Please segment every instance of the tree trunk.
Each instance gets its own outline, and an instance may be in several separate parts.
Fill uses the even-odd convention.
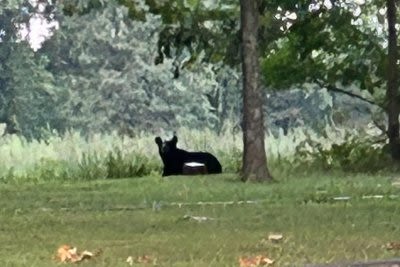
[[[257,41],[259,17],[257,0],[240,0],[241,12],[242,53],[243,87],[243,137],[244,147],[243,156],[242,181],[262,181],[273,180],[267,168],[267,162],[265,150],[264,139],[263,95],[259,85],[259,79],[260,73],[258,49]]]
[[[387,0],[386,4],[387,6],[388,34],[388,55],[387,78],[387,86],[386,99],[388,119],[388,130],[387,132],[389,140],[389,146],[392,158],[395,160],[400,160],[400,149],[399,126],[399,115],[400,111],[399,106],[398,79],[398,73],[397,62],[398,58],[397,47],[397,35],[395,26],[396,22],[396,5],[395,0]]]

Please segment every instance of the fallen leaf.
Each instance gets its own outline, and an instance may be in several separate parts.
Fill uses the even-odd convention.
[[[268,236],[268,240],[275,242],[279,241],[283,239],[283,235],[281,234],[269,234]]]
[[[263,246],[268,245],[272,243],[278,243],[282,241],[284,237],[283,238],[283,234],[277,233],[273,233],[275,234],[269,234],[269,235],[265,237],[260,240],[259,245]]]
[[[78,258],[77,254],[77,250],[76,248],[69,245],[63,245],[59,247],[57,251],[57,255],[56,258],[61,262],[72,262]]]
[[[259,256],[251,257],[243,257],[239,258],[239,261],[240,267],[252,267],[265,266],[273,263],[274,261],[265,256],[261,255],[257,255]]]
[[[156,264],[157,260],[157,259],[151,256],[147,255],[141,255],[143,256],[139,256],[134,260],[135,259],[131,256],[129,256],[126,260],[126,261],[131,267],[134,263],[145,264]]]
[[[211,220],[215,220],[216,219],[204,216],[197,216],[185,215],[184,214],[183,219],[188,220],[193,220],[198,222],[202,222]]]
[[[137,260],[135,261],[138,263],[144,263],[146,264],[151,263],[153,262],[153,258],[151,256],[147,255],[142,255],[144,256],[138,256]]]
[[[129,256],[126,261],[131,267],[133,264],[133,257],[131,256]]]
[[[84,260],[89,259],[98,255],[101,253],[101,250],[97,250],[96,252],[91,252],[86,250],[81,253],[78,253],[77,248],[69,245],[63,245],[58,248],[57,253],[56,259],[61,262],[65,263],[69,262],[74,263],[80,262]]]
[[[390,242],[386,244],[386,249],[389,250],[400,250],[400,242]]]

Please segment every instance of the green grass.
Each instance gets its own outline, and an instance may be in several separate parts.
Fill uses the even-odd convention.
[[[94,260],[83,263],[82,266],[128,266],[125,261],[128,256],[151,255],[157,258],[158,266],[238,266],[238,257],[265,254],[276,261],[275,266],[288,266],[312,262],[316,263],[387,258],[399,256],[399,252],[386,250],[382,247],[389,241],[400,241],[400,198],[393,198],[393,195],[400,195],[400,190],[391,185],[392,179],[386,176],[345,175],[337,174],[327,175],[312,174],[307,177],[288,177],[284,179],[277,175],[278,182],[270,184],[243,184],[233,175],[194,177],[172,177],[165,179],[155,176],[132,179],[81,181],[72,183],[2,184],[0,188],[0,266],[58,266],[52,257],[60,244],[71,244],[81,249],[93,250],[101,247],[103,253]],[[269,233],[282,232],[285,240],[276,244],[263,241]],[[201,223],[184,219],[184,215],[205,216],[215,219]],[[200,205],[209,201],[234,201],[234,204]],[[351,201],[333,201],[335,196],[351,196]],[[383,199],[363,199],[363,195],[383,195]],[[257,204],[239,204],[241,200],[259,200]],[[188,204],[180,207],[172,202]]]

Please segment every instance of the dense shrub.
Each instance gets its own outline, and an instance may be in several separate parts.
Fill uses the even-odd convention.
[[[383,145],[375,143],[369,139],[362,137],[347,135],[344,141],[340,143],[335,143],[324,147],[323,145],[312,140],[305,140],[297,146],[296,159],[297,164],[312,169],[320,169],[325,171],[330,170],[337,170],[347,172],[364,172],[373,173],[386,170],[387,171],[393,170],[397,167],[392,161],[389,155],[383,147]]]

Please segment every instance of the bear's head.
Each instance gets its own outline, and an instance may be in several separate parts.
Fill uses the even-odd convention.
[[[161,157],[165,156],[166,155],[170,152],[176,150],[177,140],[178,142],[177,136],[174,135],[172,139],[168,141],[164,141],[164,143],[160,137],[156,137],[155,140],[155,141],[158,146]]]

